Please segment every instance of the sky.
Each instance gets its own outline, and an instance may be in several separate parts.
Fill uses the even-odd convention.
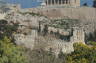
[[[35,7],[39,5],[40,5],[41,2],[38,2],[38,0],[2,0],[9,3],[21,4],[21,7],[24,8],[30,8]],[[86,1],[88,5],[89,6],[91,7],[93,4],[92,0],[81,0],[81,7]]]

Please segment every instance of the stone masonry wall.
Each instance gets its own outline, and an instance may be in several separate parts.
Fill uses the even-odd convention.
[[[67,18],[76,19],[80,19],[84,21],[87,20],[85,21],[96,20],[95,15],[96,17],[96,9],[95,8],[85,7],[79,7],[75,8],[35,8],[28,10],[36,13],[44,14],[42,15],[48,16],[48,17],[53,19],[54,17],[54,19],[61,18]]]

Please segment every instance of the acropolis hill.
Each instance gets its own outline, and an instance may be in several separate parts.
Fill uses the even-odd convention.
[[[33,9],[29,9],[31,12],[38,13],[46,16],[53,19],[60,19],[60,18],[72,18],[72,19],[81,19],[81,20],[87,19],[90,20],[92,18],[92,19],[96,19],[95,16],[96,16],[96,9],[95,8],[90,8],[90,7],[77,7],[77,8],[33,8]],[[83,18],[83,19],[82,19]]]
[[[10,24],[15,23],[19,23],[19,27],[17,31],[13,35],[15,39],[15,43],[18,45],[24,45],[26,47],[32,49],[30,50],[37,49],[41,49],[41,48],[48,51],[51,47],[53,51],[57,56],[61,50],[64,53],[72,53],[70,52],[74,51],[73,44],[79,42],[85,44],[86,40],[89,38],[89,34],[92,33],[93,33],[93,36],[96,29],[95,25],[96,21],[96,10],[95,8],[85,7],[77,7],[79,6],[71,7],[63,7],[59,5],[58,6],[54,5],[51,6],[49,5],[45,6],[41,6],[37,8],[31,8],[23,9],[18,6],[12,6],[10,11],[6,12],[6,14],[5,18],[9,23]]]
[[[3,6],[0,6],[0,63],[96,63],[96,22],[96,8],[90,7],[88,7],[85,3],[84,6],[80,6],[80,0],[43,0],[43,1],[40,6],[33,8],[24,8],[23,9],[22,4],[7,4]],[[33,0],[12,0],[15,1],[20,1],[24,3],[26,7],[28,1],[31,3]],[[38,1],[36,0],[34,0],[34,1]],[[78,5],[76,4],[79,3]],[[82,0],[84,1],[86,0]],[[74,2],[74,6],[73,4]],[[30,5],[31,7],[31,4]]]

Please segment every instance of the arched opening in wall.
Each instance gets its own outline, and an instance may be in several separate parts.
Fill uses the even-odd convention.
[[[84,3],[83,6],[88,6],[88,4],[86,3]]]

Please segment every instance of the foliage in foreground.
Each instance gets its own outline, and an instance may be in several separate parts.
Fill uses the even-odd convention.
[[[74,46],[75,51],[69,55],[68,54],[66,61],[67,59],[67,63],[96,63],[96,52],[95,54],[96,50],[96,44],[95,46],[91,46],[85,45],[81,43],[75,43]]]
[[[65,60],[64,56],[63,58],[57,58],[54,54],[53,52],[49,51],[45,51],[41,49],[37,50],[30,51],[28,52],[30,59],[30,63],[66,63],[64,62]]]
[[[4,20],[0,20],[0,39],[4,38],[6,36],[12,39],[12,35],[14,31],[15,33],[18,28],[18,23],[14,23],[13,25],[8,24],[8,21]]]
[[[14,41],[12,41],[12,35],[14,31],[15,33],[18,27],[18,24],[17,23],[12,25],[8,24],[8,21],[4,20],[0,20],[0,63],[28,63],[27,56],[26,58],[27,55],[25,53],[25,49],[22,47],[18,46],[14,44]],[[10,39],[9,40],[9,38],[10,38]]]
[[[96,63],[96,52],[95,54],[96,50],[96,42],[90,42],[89,45],[85,45],[80,43],[75,43],[74,46],[74,50],[75,48],[74,52],[73,52],[70,54],[63,54],[61,51],[60,54],[59,53],[58,58],[50,51],[45,51],[41,50],[37,51],[39,50],[35,51],[31,51],[27,54],[29,54],[30,63]],[[26,56],[26,53],[23,52],[25,52],[23,48],[15,45],[13,44],[12,40],[8,39],[10,38],[7,38],[11,36],[14,31],[16,31],[16,30],[18,26],[18,24],[12,25],[8,25],[6,21],[2,21],[1,19],[0,24],[0,39],[1,39],[0,42],[0,63],[28,63],[28,59],[24,56]],[[4,36],[9,36],[7,37]],[[2,37],[2,40],[1,38]]]
[[[28,61],[26,59],[26,55],[24,53],[24,49],[21,47],[14,45],[10,40],[10,38],[9,40],[6,36],[4,39],[0,40],[0,63],[28,63]]]
[[[95,46],[91,46],[80,43],[75,43],[74,46],[74,50],[75,48],[74,52],[73,52],[70,54],[63,54],[61,51],[57,58],[54,54],[53,52],[52,54],[52,51],[36,50],[32,51],[29,52],[30,58],[30,63],[96,63],[96,52],[95,54],[96,50],[96,44]]]

